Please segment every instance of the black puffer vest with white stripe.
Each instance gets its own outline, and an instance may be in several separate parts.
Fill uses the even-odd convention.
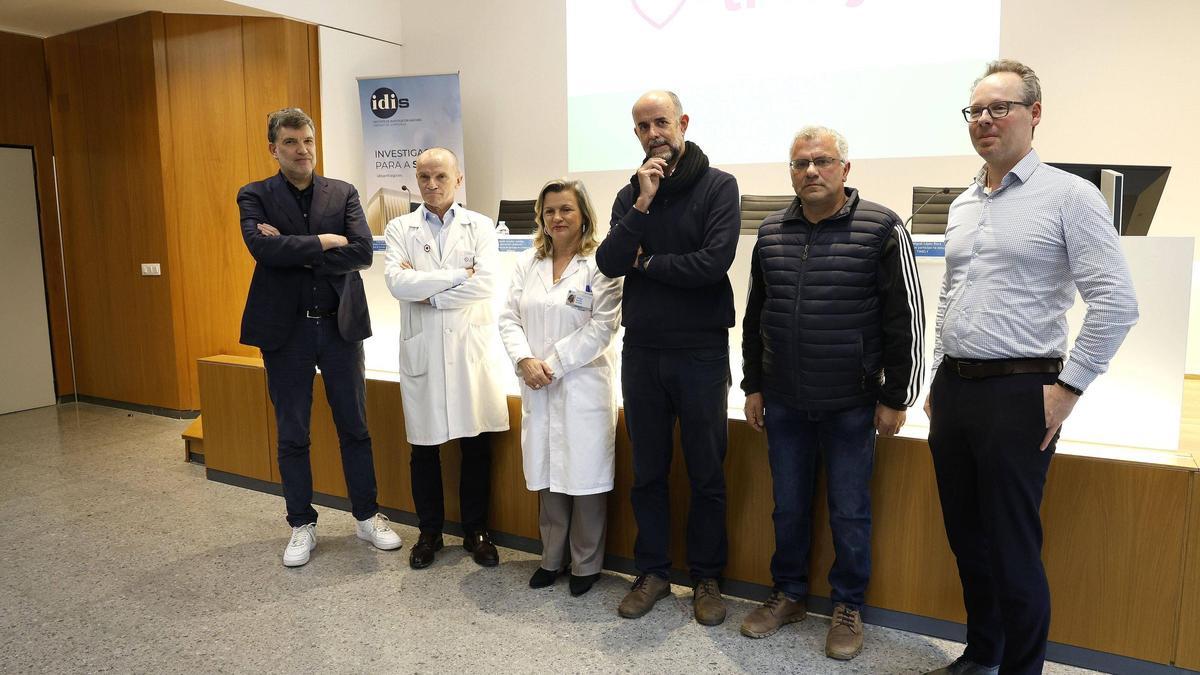
[[[839,213],[815,225],[804,219],[798,199],[785,211],[769,216],[760,227],[758,251],[766,292],[761,319],[763,342],[763,388],[768,400],[778,400],[793,408],[813,410],[835,410],[876,403],[882,378],[883,338],[881,324],[878,273],[883,248],[897,222],[894,212],[878,204],[860,199],[856,190],[847,189],[847,202]]]

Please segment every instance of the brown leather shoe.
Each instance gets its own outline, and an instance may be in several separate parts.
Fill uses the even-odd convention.
[[[486,567],[496,567],[499,563],[498,552],[487,529],[469,534],[464,538],[463,545],[464,549],[472,554],[473,559],[478,565]]]
[[[630,591],[623,599],[618,608],[619,615],[625,618],[638,618],[644,615],[653,608],[657,601],[671,595],[670,584],[667,580],[653,574],[648,574],[637,577]]]
[[[741,626],[741,633],[747,637],[756,638],[764,638],[774,634],[784,625],[800,621],[807,617],[805,601],[793,601],[780,591],[774,590],[765,602],[746,616]]]
[[[702,625],[713,626],[723,623],[726,617],[726,607],[717,581],[714,577],[699,580],[694,588],[693,605],[695,620]]]
[[[410,566],[414,569],[421,569],[429,567],[434,561],[436,551],[441,550],[444,544],[441,534],[436,532],[422,532],[410,553]]]
[[[835,605],[827,638],[825,652],[828,657],[840,660],[849,660],[857,656],[863,650],[863,626],[859,610],[850,608],[846,604],[839,603]]]

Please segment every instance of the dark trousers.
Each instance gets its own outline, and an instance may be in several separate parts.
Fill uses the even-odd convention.
[[[622,379],[626,425],[632,444],[634,476],[631,499],[638,530],[634,546],[635,564],[640,573],[669,578],[671,563],[669,554],[670,524],[668,480],[673,452],[673,432],[678,418],[683,453],[691,488],[687,533],[687,554],[689,571],[693,579],[720,578],[727,560],[726,497],[724,466],[728,432],[727,399],[730,379],[727,347],[692,349],[651,349],[626,345],[623,350]]]
[[[347,342],[339,334],[335,318],[321,319],[301,318],[297,323],[286,343],[277,350],[263,351],[269,393],[275,410],[278,433],[278,462],[289,524],[294,527],[317,522],[317,514],[312,505],[313,488],[310,461],[310,422],[315,368],[319,366],[338,436],[345,479],[354,517],[359,520],[370,518],[378,512],[376,483],[370,438],[366,421],[364,352],[361,341]]]
[[[488,514],[491,458],[490,445],[490,434],[482,433],[477,436],[458,439],[461,451],[460,490],[460,507],[464,536],[486,529]],[[444,499],[439,446],[412,445],[410,463],[412,492],[419,522],[419,528],[422,533],[441,533],[444,525]]]
[[[932,415],[929,438],[948,541],[957,559],[967,614],[967,645],[964,655],[976,663],[992,666],[999,664],[1001,673],[1041,673],[1050,621],[1050,593],[1041,558],[1042,536],[1040,509],[1046,475],[1058,436],[1044,452],[1038,448],[1046,432],[1042,386],[1055,382],[1055,374],[1022,374],[970,380],[962,378],[943,365],[937,372],[931,390]]]
[[[794,599],[803,599],[809,591],[808,575],[811,544],[813,495],[819,458],[823,460],[827,476],[827,495],[835,558],[828,579],[832,589],[831,598],[834,603],[843,603],[857,609],[862,606],[871,571],[871,512],[870,485],[875,451],[874,404],[835,411],[810,411],[794,409],[767,399],[765,421],[775,504],[773,514],[776,548],[770,565],[775,587]]]

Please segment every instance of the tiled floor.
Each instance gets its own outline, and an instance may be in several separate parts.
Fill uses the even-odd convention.
[[[962,645],[868,625],[866,651],[850,663],[833,662],[822,655],[825,623],[815,615],[764,640],[742,638],[737,628],[752,604],[735,600],[725,625],[706,629],[690,619],[690,592],[681,586],[642,620],[619,619],[614,609],[627,588],[628,578],[609,574],[585,597],[570,598],[564,584],[535,592],[525,585],[538,563],[532,554],[502,549],[500,568],[477,568],[452,538],[431,569],[410,571],[406,559],[416,531],[397,526],[406,543],[399,552],[379,552],[354,537],[350,514],[322,508],[318,548],[308,566],[286,570],[279,560],[288,535],[281,498],[205,480],[203,468],[181,462],[183,422],[83,404],[0,415],[0,672],[443,672],[702,672],[913,673],[937,667],[960,653]],[[1047,666],[1046,673],[1089,672],[1063,666]]]

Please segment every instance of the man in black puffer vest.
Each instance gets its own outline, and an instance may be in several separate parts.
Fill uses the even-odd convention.
[[[635,131],[646,153],[645,161],[614,201],[609,233],[596,252],[597,267],[608,277],[624,276],[622,380],[626,424],[632,444],[634,479],[631,498],[638,529],[634,552],[639,577],[618,608],[621,617],[639,618],[670,593],[670,526],[668,484],[675,420],[679,420],[681,443],[691,486],[687,534],[688,567],[694,583],[694,616],[701,625],[722,623],[727,612],[717,583],[727,560],[724,464],[727,441],[727,401],[730,382],[728,332],[735,319],[732,291],[727,275],[734,258],[740,225],[739,195],[734,177],[710,166],[701,148],[683,139],[689,122],[675,94],[663,90],[645,93],[633,107]]]
[[[827,471],[830,520],[836,557],[829,575],[834,607],[825,653],[835,659],[852,659],[863,647],[860,611],[870,576],[870,487],[876,433],[894,435],[920,392],[923,370],[923,303],[911,240],[894,211],[860,198],[856,190],[843,186],[850,169],[845,138],[832,129],[808,126],[796,135],[791,151],[791,179],[797,197],[788,209],[768,216],[761,225],[751,264],[751,286],[743,327],[745,411],[748,423],[758,430],[766,429],[773,482],[776,549],[770,565],[775,589],[765,604],[748,615],[740,630],[749,637],[767,637],[784,624],[804,619],[808,581],[812,497],[819,451]]]

